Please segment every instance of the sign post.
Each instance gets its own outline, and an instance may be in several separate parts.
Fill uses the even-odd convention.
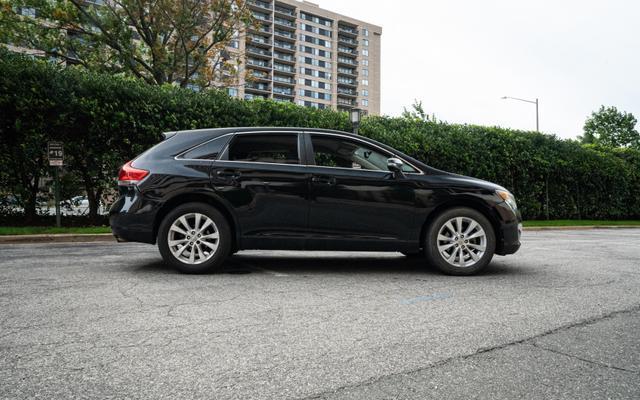
[[[63,143],[59,142],[48,142],[48,157],[50,166],[54,167],[54,193],[55,199],[56,221],[56,227],[61,227],[60,196],[59,168],[63,166],[64,153],[63,148]]]

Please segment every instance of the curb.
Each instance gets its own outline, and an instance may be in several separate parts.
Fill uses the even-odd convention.
[[[596,225],[592,226],[588,225],[586,226],[558,226],[524,227],[524,231],[536,231],[559,230],[586,230],[609,229],[640,229],[640,225]]]
[[[115,237],[110,232],[105,234],[47,234],[25,235],[0,235],[0,244],[31,243],[57,243],[80,242],[116,242]]]
[[[106,233],[104,234],[48,234],[26,235],[0,235],[0,244],[38,243],[63,243],[86,242],[117,242],[112,233]],[[601,226],[598,225],[594,226],[559,226],[537,227],[524,227],[524,231],[550,231],[565,230],[569,231],[584,230],[611,229],[640,229],[640,225],[636,226],[630,225],[611,225]]]

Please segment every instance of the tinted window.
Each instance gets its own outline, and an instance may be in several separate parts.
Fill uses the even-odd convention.
[[[231,136],[225,136],[210,141],[203,144],[189,151],[182,156],[182,158],[189,159],[204,159],[213,160],[217,159],[229,140]]]
[[[392,155],[369,146],[361,142],[347,139],[323,135],[312,135],[312,141],[316,166],[350,168],[354,169],[371,170],[388,171],[387,165],[387,161]],[[415,172],[417,171],[406,163],[402,170],[406,172]]]
[[[240,134],[235,137],[229,149],[229,160],[236,161],[295,164],[299,164],[297,134],[274,134],[252,135]]]

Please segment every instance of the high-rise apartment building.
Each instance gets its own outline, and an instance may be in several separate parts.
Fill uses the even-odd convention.
[[[380,114],[380,53],[381,27],[323,9],[316,4],[305,1],[289,0],[248,0],[249,6],[257,22],[240,36],[233,46],[244,56],[244,67],[249,78],[238,87],[229,90],[232,95],[247,99],[261,97],[313,107],[346,110],[356,107],[370,114]]]

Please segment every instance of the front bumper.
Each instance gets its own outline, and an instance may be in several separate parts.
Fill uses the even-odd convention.
[[[498,234],[496,238],[497,240],[495,253],[499,255],[505,255],[512,254],[518,251],[521,245],[520,240],[522,233],[522,218],[519,211],[515,212],[505,203],[501,203],[496,207],[501,221]]]

